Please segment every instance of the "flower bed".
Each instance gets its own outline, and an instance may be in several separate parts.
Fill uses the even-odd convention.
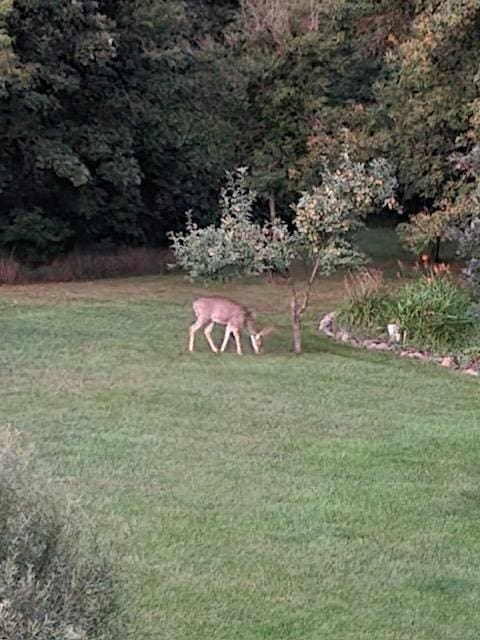
[[[324,315],[320,320],[318,326],[318,330],[322,333],[335,340],[353,346],[378,351],[390,352],[401,357],[405,357],[435,364],[451,369],[458,370],[466,374],[476,376],[480,376],[480,358],[470,357],[466,355],[462,358],[451,355],[438,355],[431,352],[384,340],[377,338],[361,338],[346,330],[337,326],[335,322],[336,316],[336,312],[331,312]]]

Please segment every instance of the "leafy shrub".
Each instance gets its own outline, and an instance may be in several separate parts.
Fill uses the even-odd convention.
[[[391,313],[394,319],[406,332],[408,340],[428,348],[443,350],[448,350],[464,346],[472,335],[476,322],[471,299],[468,293],[448,278],[444,277],[435,278],[429,277],[424,277],[412,282],[405,284],[395,295]]]
[[[46,257],[60,252],[64,250],[66,242],[72,233],[67,224],[48,218],[38,206],[31,211],[17,210],[13,212],[14,220],[4,229],[2,240],[6,247],[11,247],[22,260],[33,262],[41,261]]]
[[[345,287],[347,295],[347,299],[340,309],[336,319],[341,326],[359,329],[377,333],[385,331],[386,325],[390,319],[392,300],[383,280],[382,270],[363,268],[355,273],[349,275],[345,280]]]
[[[34,468],[29,457],[19,446],[17,437],[7,432],[0,432],[0,638],[14,638],[24,640],[84,640],[101,637],[118,637],[111,621],[117,600],[113,563],[105,551],[100,551],[87,526],[76,512],[72,511],[53,484]]]
[[[480,351],[479,336],[477,331],[477,335],[474,335],[474,344],[463,349],[459,352],[455,354],[462,368],[468,368],[480,362]]]
[[[246,169],[240,168],[234,174],[228,173],[227,186],[222,190],[220,199],[221,217],[220,226],[210,225],[201,229],[188,217],[185,233],[169,233],[177,264],[192,278],[222,279],[239,275],[251,276],[259,275],[273,271],[285,272],[294,258],[296,237],[290,234],[286,225],[279,220],[274,224],[259,225],[252,221],[253,205],[257,194],[246,187]]]
[[[400,240],[406,249],[417,255],[422,251],[432,251],[434,246],[444,242],[448,235],[448,231],[451,225],[455,223],[458,214],[456,210],[449,206],[448,201],[444,200],[434,212],[422,211],[412,216],[408,223],[401,223],[397,226],[396,230]]]

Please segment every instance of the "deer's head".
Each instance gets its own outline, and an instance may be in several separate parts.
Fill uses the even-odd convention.
[[[262,351],[263,345],[263,338],[268,335],[269,335],[274,331],[274,327],[267,327],[259,331],[250,331],[250,339],[254,350],[257,355]]]

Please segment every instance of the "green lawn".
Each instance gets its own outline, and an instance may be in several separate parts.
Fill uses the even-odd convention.
[[[255,304],[261,319],[279,327],[262,357],[208,354],[202,335],[198,336],[198,354],[186,354],[186,329],[191,319],[190,303],[196,290],[174,276],[149,279],[0,289],[1,357],[0,422],[22,430],[55,476],[70,479],[77,494],[108,536],[125,538],[125,577],[130,591],[135,640],[284,640],[477,640],[480,636],[480,430],[480,382],[430,366],[332,344],[314,333],[313,322],[319,311],[332,308],[342,294],[338,279],[319,284],[308,324],[305,356],[296,359],[290,352],[285,285],[235,284],[230,295]]]
[[[357,233],[358,240],[360,248],[376,263],[386,263],[391,262],[396,263],[397,259],[408,263],[413,261],[418,257],[407,251],[401,244],[398,236],[394,228],[388,227],[373,227],[363,229]]]

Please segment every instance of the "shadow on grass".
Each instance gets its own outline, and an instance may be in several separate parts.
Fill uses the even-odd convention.
[[[391,363],[392,354],[375,352],[366,349],[358,348],[332,340],[320,333],[316,334],[311,331],[306,332],[303,345],[303,354],[300,356],[296,356],[293,350],[292,341],[287,338],[287,329],[282,328],[281,335],[275,335],[265,342],[263,356],[273,357],[277,356],[286,357],[286,356],[297,357],[328,354],[333,356],[385,364]]]
[[[435,368],[437,371],[442,370],[433,363],[429,362],[424,362],[410,358],[401,358],[394,352],[376,351],[337,342],[323,335],[308,331],[304,339],[304,350],[302,356],[296,356],[291,345],[285,339],[274,341],[266,347],[265,354],[271,357],[279,356],[297,358],[319,355],[327,355],[354,361],[360,363],[366,363],[384,367],[391,367],[394,362],[404,365],[428,365]]]

